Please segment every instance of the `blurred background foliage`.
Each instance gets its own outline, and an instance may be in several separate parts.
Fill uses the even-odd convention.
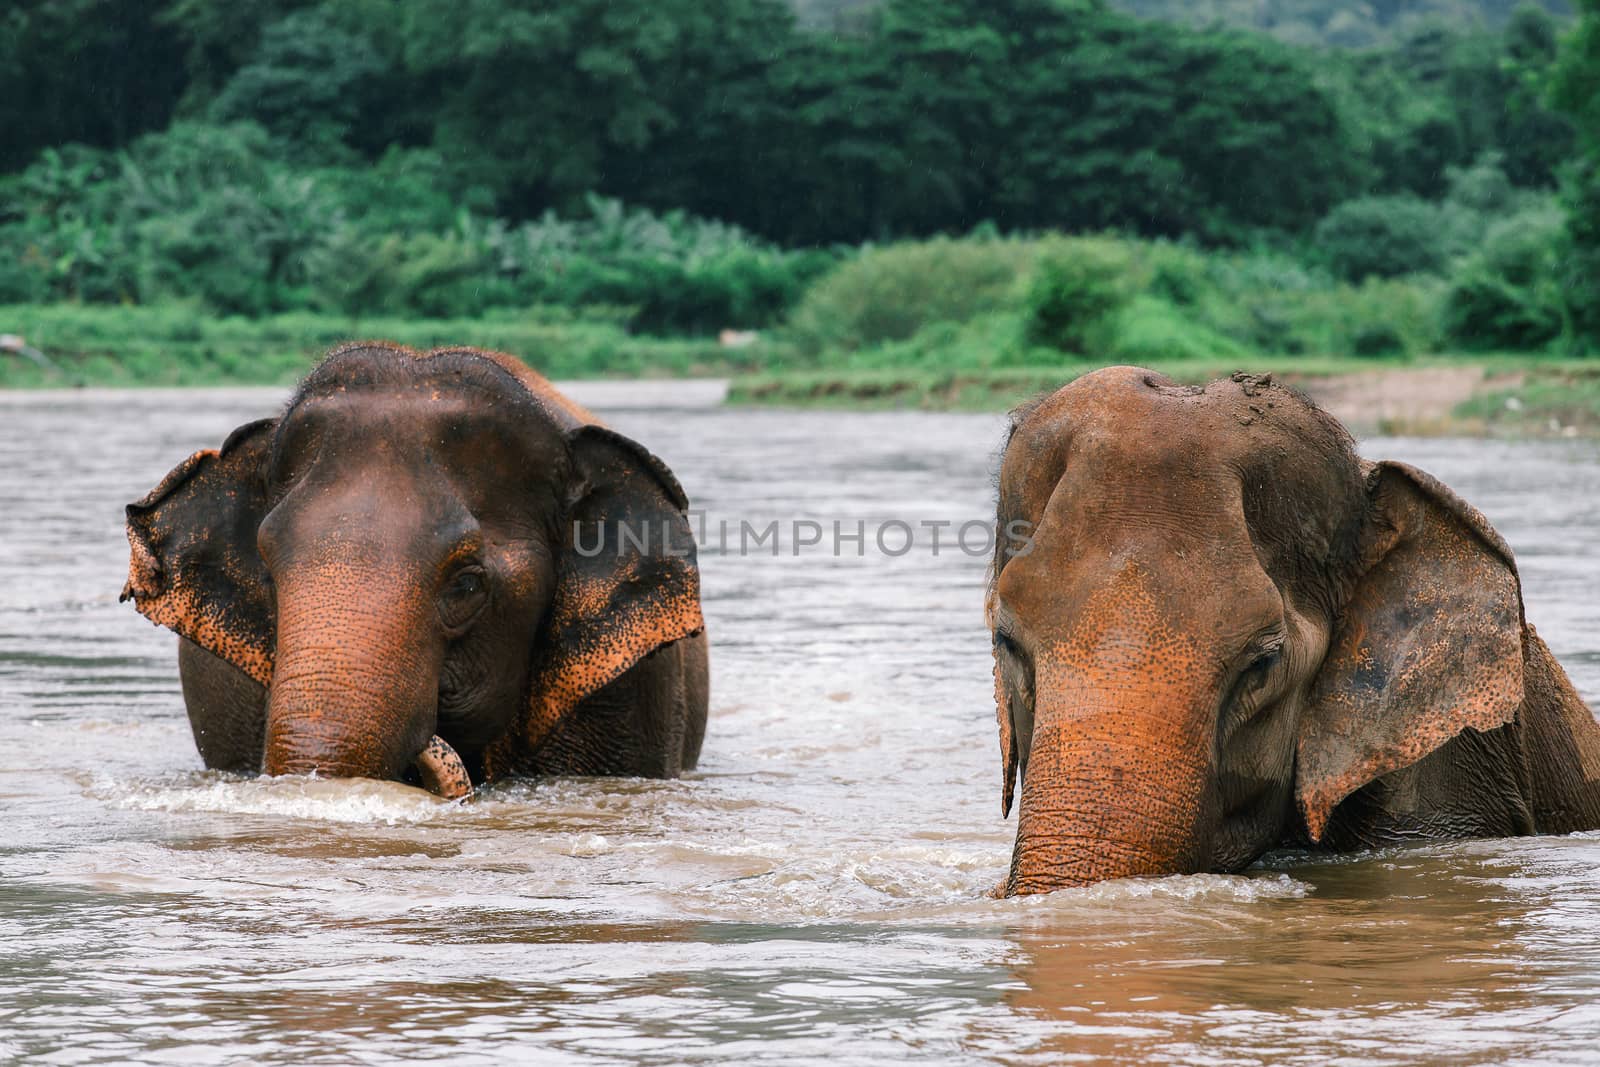
[[[12,0],[0,16],[0,304],[181,308],[188,315],[551,320],[552,310],[616,334],[704,337],[727,327],[772,329],[767,364],[910,360],[1002,365],[1091,352],[1390,354],[1497,349],[1591,352],[1600,339],[1600,0],[1514,4],[1505,0],[1119,0],[256,0]]]

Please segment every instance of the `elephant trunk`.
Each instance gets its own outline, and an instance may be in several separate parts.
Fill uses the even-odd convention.
[[[264,767],[267,774],[315,773],[327,776],[397,780],[430,745],[436,726],[438,683],[444,651],[430,618],[431,602],[401,575],[370,568],[358,574],[345,565],[289,574],[278,580],[278,639],[276,660],[268,701]],[[435,751],[435,766],[447,765],[449,758]]]
[[[1172,693],[1133,691],[1127,686],[1069,684],[1040,686],[1031,746],[1020,801],[1018,833],[1004,895],[1039,893],[1123,877],[1191,873],[1206,867],[1200,846],[1204,833],[1209,743],[1195,736],[1195,717],[1190,701],[1175,701]]]

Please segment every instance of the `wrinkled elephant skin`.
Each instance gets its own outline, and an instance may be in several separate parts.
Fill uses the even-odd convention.
[[[1193,388],[1134,367],[1095,371],[1014,413],[998,480],[997,530],[1030,529],[1027,546],[1000,541],[988,596],[1002,762],[1002,812],[1019,799],[1018,834],[1003,894],[1035,893],[1127,876],[1239,870],[1275,846],[1361,847],[1401,841],[1572,831],[1600,826],[1600,728],[1525,617],[1513,553],[1479,513],[1431,476],[1402,464],[1360,460],[1345,429],[1306,399],[1266,377],[1243,375]]]
[[[508,775],[583,774],[675,775],[696,762],[706,717],[706,651],[697,570],[682,488],[663,464],[638,444],[604,427],[533,372],[507,356],[462,348],[421,352],[373,342],[339,347],[302,382],[282,414],[237,428],[220,449],[190,456],[128,512],[131,569],[124,593],[145,616],[178,632],[185,703],[202,757],[211,768],[411,780],[447,797],[466,797],[477,783]]]

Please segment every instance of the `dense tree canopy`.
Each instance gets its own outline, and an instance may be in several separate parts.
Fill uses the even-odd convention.
[[[1564,48],[1554,86],[1556,99],[1580,132],[1581,155],[1568,174],[1566,196],[1569,212],[1569,232],[1573,247],[1564,280],[1575,329],[1592,347],[1600,348],[1600,0],[1582,0],[1582,21]]]
[[[252,316],[305,308],[361,315],[578,314],[629,330],[688,334],[780,323],[817,279],[864,241],[884,247],[854,259],[881,284],[862,286],[859,272],[827,275],[834,302],[912,325],[888,340],[915,346],[931,302],[963,307],[963,351],[992,353],[1022,339],[1076,352],[1090,343],[1065,309],[1110,303],[1065,298],[1122,271],[1142,330],[1125,354],[1190,349],[1421,351],[1445,338],[1456,347],[1600,346],[1600,0],[1552,1],[1466,0],[572,0],[13,0],[0,13],[0,302],[191,303]],[[797,313],[815,323],[848,320],[810,297]],[[917,275],[940,271],[935,300]],[[1203,304],[1209,341],[1192,329]]]
[[[1179,21],[1196,26],[1227,25],[1269,33],[1280,39],[1296,44],[1366,47],[1388,42],[1428,21],[1498,28],[1511,18],[1519,6],[1529,6],[1529,0],[1321,0],[1114,0],[1115,6],[1141,16]],[[1573,7],[1567,0],[1543,0],[1536,9],[1565,17]]]
[[[18,169],[45,147],[73,142],[101,145],[123,144],[144,131],[166,125],[187,82],[182,33],[154,16],[159,7],[141,0],[10,0],[0,12],[0,171]]]
[[[1377,49],[1329,55],[1236,31],[1204,31],[1133,17],[1099,0],[887,0],[875,5],[809,5],[803,24],[784,0],[273,0],[244,5],[227,0],[17,0],[0,19],[0,169],[17,170],[50,145],[122,146],[177,119],[260,126],[292,163],[306,167],[371,166],[396,151],[418,153],[437,194],[472,212],[520,220],[580,207],[591,193],[732,221],[774,239],[799,245],[965,230],[987,221],[1005,228],[1117,229],[1230,243],[1263,232],[1306,232],[1338,202],[1363,194],[1442,195],[1446,171],[1494,150],[1518,185],[1551,185],[1571,146],[1572,125],[1544,107],[1540,81],[1557,47],[1556,24],[1538,8],[1518,9],[1502,31],[1422,21]],[[1358,5],[1388,26],[1411,3]],[[808,28],[848,14],[848,33]],[[1250,7],[1323,11],[1312,0]]]

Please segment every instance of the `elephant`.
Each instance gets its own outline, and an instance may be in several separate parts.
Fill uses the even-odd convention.
[[[1345,428],[1300,394],[1267,376],[1241,375],[1193,387],[1133,366],[1091,372],[1013,411],[1000,460],[996,507],[997,545],[986,594],[1002,766],[1002,817],[1020,794],[1017,834],[1001,896],[1041,893],[1120,877],[1239,871],[1275,847],[1351,850],[1424,840],[1571,832],[1600,827],[1600,726],[1526,617],[1513,552],[1479,512],[1430,475],[1400,462],[1362,460]]]
[[[181,690],[199,754],[209,769],[406,781],[453,799],[490,780],[533,775],[675,776],[697,764],[708,714],[708,658],[697,564],[683,490],[668,468],[641,445],[606,427],[516,358],[469,348],[411,349],[377,341],[336,347],[300,383],[280,415],[237,427],[218,450],[193,454],[126,511],[131,560],[124,594],[145,617],[178,633]]]

